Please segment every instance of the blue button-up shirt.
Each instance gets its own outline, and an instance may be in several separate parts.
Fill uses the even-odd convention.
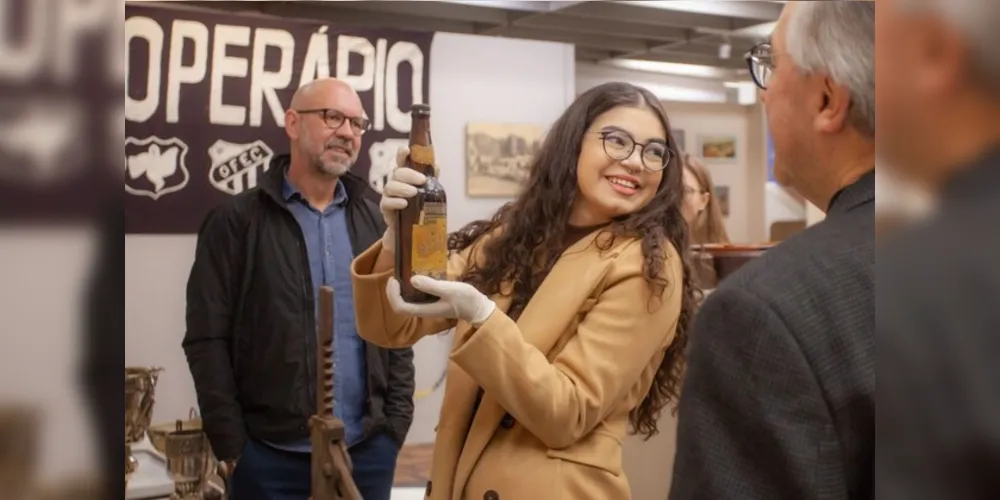
[[[286,205],[300,225],[304,237],[318,314],[318,294],[320,286],[331,286],[334,291],[334,413],[345,423],[346,445],[351,446],[359,442],[363,436],[362,419],[365,414],[367,397],[365,342],[358,335],[355,324],[355,314],[350,267],[354,256],[349,238],[346,213],[347,193],[342,183],[337,184],[333,201],[322,213],[313,207],[289,181],[286,176],[283,193]],[[308,452],[311,447],[307,440],[300,443],[271,443],[281,449]],[[306,335],[316,335],[316,332],[302,332]],[[308,354],[315,357],[314,350]],[[315,346],[315,341],[307,345]]]

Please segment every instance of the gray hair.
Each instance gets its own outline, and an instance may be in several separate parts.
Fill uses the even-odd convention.
[[[867,1],[802,1],[796,3],[786,31],[786,50],[792,60],[807,73],[825,73],[838,84],[847,88],[851,92],[852,104],[850,121],[855,128],[871,138],[875,138],[875,3]]]
[[[973,56],[975,69],[993,89],[1000,91],[1000,30],[997,25],[1000,21],[1000,1],[994,0],[908,0],[899,2],[906,8],[913,10],[929,9],[935,14],[939,14],[965,37]]]

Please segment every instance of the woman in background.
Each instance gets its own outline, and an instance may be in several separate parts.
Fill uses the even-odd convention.
[[[712,244],[725,244],[730,243],[721,209],[720,203],[714,195],[715,187],[708,169],[701,160],[687,153],[682,154],[683,164],[684,202],[682,210],[690,229],[690,240],[693,245]]]
[[[449,281],[414,276],[413,286],[442,299],[432,304],[405,304],[392,277],[395,216],[426,178],[408,168],[397,168],[383,190],[382,209],[390,228],[381,241],[354,260],[353,275],[359,334],[368,341],[387,347],[411,346],[424,337],[456,327],[427,493],[427,499],[543,500],[630,499],[629,483],[622,470],[622,442],[628,431],[651,436],[657,432],[658,413],[677,396],[683,350],[694,299],[684,249],[688,246],[687,226],[681,213],[683,198],[681,167],[662,104],[650,91],[625,83],[610,83],[585,91],[554,124],[533,162],[523,193],[489,220],[473,222],[450,237]]]

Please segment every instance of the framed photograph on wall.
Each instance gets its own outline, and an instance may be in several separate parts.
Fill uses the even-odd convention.
[[[716,185],[714,191],[714,195],[719,206],[721,212],[724,217],[728,217],[730,214],[730,187],[725,185]]]
[[[672,129],[671,134],[677,146],[679,152],[684,152],[687,150],[686,139],[686,133],[684,129]]]
[[[734,162],[738,160],[737,148],[738,144],[737,139],[735,135],[699,135],[698,142],[698,153],[704,159],[709,162],[717,162],[721,163]]]
[[[540,148],[544,135],[544,129],[540,124],[469,123],[467,127],[466,174],[466,195],[473,198],[512,198],[519,194],[528,175],[531,161]]]

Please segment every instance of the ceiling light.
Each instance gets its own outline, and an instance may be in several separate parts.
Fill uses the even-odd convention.
[[[715,79],[730,79],[735,78],[737,71],[711,66],[631,59],[612,59],[599,63],[629,70],[659,73],[700,78]]]

